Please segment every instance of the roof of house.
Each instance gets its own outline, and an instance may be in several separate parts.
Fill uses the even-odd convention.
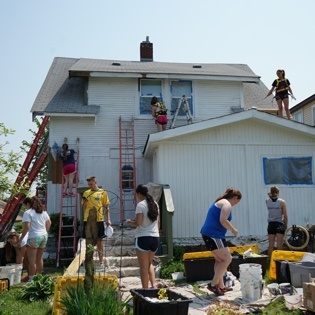
[[[186,125],[172,129],[170,129],[160,132],[149,134],[143,151],[143,156],[146,158],[151,156],[155,151],[161,142],[184,135],[202,131],[208,129],[233,123],[247,120],[248,119],[258,119],[265,122],[267,124],[277,125],[288,128],[292,129],[297,132],[301,132],[306,134],[315,136],[315,130],[313,127],[290,120],[285,119],[278,116],[254,109],[244,110],[244,111],[210,119],[199,122],[195,124]]]
[[[315,101],[315,94],[313,94],[313,95],[307,98],[293,107],[291,109],[290,107],[290,112],[293,113],[299,110],[310,103]]]
[[[213,80],[238,81],[244,82],[244,95],[245,109],[254,106],[262,108],[271,108],[276,107],[267,100],[263,100],[268,90],[261,80],[247,65],[241,64],[205,64],[183,63],[127,61],[101,60],[97,59],[73,58],[55,57],[48,73],[31,109],[34,117],[38,115],[49,115],[58,114],[58,116],[67,115],[72,115],[93,116],[97,115],[100,109],[99,105],[86,105],[84,93],[84,86],[86,83],[86,77],[92,76],[103,77],[168,78],[178,79],[189,78]]]
[[[141,77],[150,77],[150,74],[159,75],[165,75],[166,78],[175,75],[184,75],[204,77],[215,77],[218,79],[224,79],[231,77],[235,80],[239,79],[242,80],[247,80],[250,82],[258,82],[259,78],[246,64],[207,64],[162,62],[151,62],[129,61],[94,59],[90,59],[80,58],[69,70],[70,76],[89,76],[95,72],[102,73],[130,73],[137,74]]]

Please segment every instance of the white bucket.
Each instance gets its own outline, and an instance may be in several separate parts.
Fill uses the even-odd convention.
[[[18,284],[21,283],[21,278],[23,267],[23,265],[21,264],[10,264],[10,266],[15,268],[14,279],[14,284]]]
[[[176,273],[172,273],[172,279],[175,280],[182,280],[184,277],[183,272],[174,272]]]
[[[264,287],[264,281],[262,280],[252,280],[239,278],[239,280],[241,284],[242,298],[243,300],[252,302],[257,300],[261,298],[262,296],[263,291]]]
[[[292,295],[284,295],[285,301],[285,306],[290,310],[298,309],[298,308],[302,306],[302,296],[299,294],[296,294]]]
[[[8,278],[10,282],[10,286],[12,286],[14,283],[15,268],[11,266],[0,266],[0,278]]]
[[[259,264],[240,264],[239,267],[240,275],[239,280],[241,284],[242,298],[243,300],[250,301],[255,301],[261,298],[262,296],[264,286],[264,282],[262,278],[262,272],[261,265]]]

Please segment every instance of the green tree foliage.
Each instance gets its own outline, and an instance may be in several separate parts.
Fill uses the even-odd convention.
[[[16,153],[11,150],[7,152],[5,146],[9,144],[9,143],[5,138],[15,133],[15,130],[7,128],[4,124],[0,122],[0,199],[4,199],[9,196],[12,190],[13,186],[13,182],[10,178],[10,175],[15,175],[19,170],[21,166],[19,163],[21,157],[21,153]]]

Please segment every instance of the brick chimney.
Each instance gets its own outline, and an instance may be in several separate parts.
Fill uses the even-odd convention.
[[[140,45],[140,61],[143,62],[152,62],[153,60],[153,43],[150,43],[149,38],[149,36],[146,36],[146,41],[143,41]]]

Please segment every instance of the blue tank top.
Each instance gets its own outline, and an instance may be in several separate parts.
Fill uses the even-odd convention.
[[[225,235],[227,231],[227,230],[220,222],[220,217],[221,209],[214,204],[216,203],[213,203],[210,207],[208,211],[206,219],[203,226],[202,227],[200,233],[208,237],[219,239],[225,239]],[[231,212],[228,218],[228,222],[232,220],[232,214]]]

